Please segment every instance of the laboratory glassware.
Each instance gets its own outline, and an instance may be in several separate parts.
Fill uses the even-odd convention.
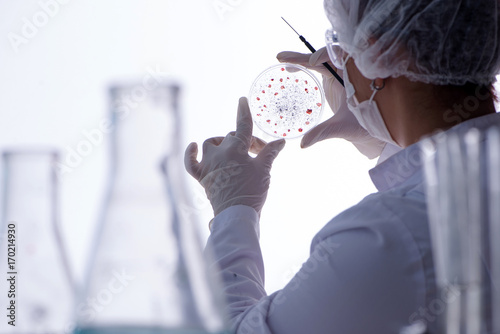
[[[117,85],[110,88],[112,130],[111,137],[111,170],[108,187],[92,251],[84,289],[81,294],[76,312],[78,326],[77,333],[123,334],[154,333],[222,333],[225,329],[222,298],[217,289],[217,279],[205,265],[200,242],[193,223],[196,218],[196,209],[189,202],[184,183],[185,173],[181,156],[181,128],[178,102],[179,86],[165,83],[155,85],[142,82],[135,85]]]
[[[497,128],[492,128],[488,132],[472,129],[464,133],[439,134],[422,142],[430,228],[439,299],[434,303],[441,309],[435,314],[438,332],[465,334],[498,332],[499,328],[493,329],[498,323],[500,317],[498,299],[500,280],[498,262],[500,256],[498,244],[500,217],[498,213],[499,199],[499,179],[500,175],[498,151],[500,145]]]
[[[74,285],[64,247],[59,226],[58,197],[58,179],[55,168],[58,157],[57,152],[48,150],[30,151],[7,151],[3,155],[3,165],[4,179],[1,254],[0,262],[4,277],[1,281],[1,307],[7,315],[0,324],[0,333],[12,334],[21,333],[68,333],[72,327],[72,306],[74,302]]]
[[[500,153],[500,129],[497,127],[492,127],[488,132],[488,144],[487,148],[488,160],[489,199],[488,203],[489,207],[489,236],[490,234],[489,244],[491,248],[491,274],[493,282],[492,287],[492,305],[493,333],[500,333],[500,241]]]

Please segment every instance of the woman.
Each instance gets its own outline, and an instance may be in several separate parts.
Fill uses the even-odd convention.
[[[325,0],[325,9],[334,29],[326,34],[330,60],[343,74],[347,96],[334,116],[305,136],[301,146],[306,147],[324,138],[341,137],[350,140],[368,157],[377,156],[384,146],[399,147],[400,151],[386,148],[385,160],[369,172],[379,191],[332,219],[313,239],[310,258],[285,288],[269,296],[265,294],[263,262],[259,246],[259,217],[268,189],[272,162],[284,145],[283,139],[267,144],[252,136],[252,123],[246,99],[240,99],[236,132],[207,140],[203,146],[203,160],[198,164],[196,144],[191,144],[186,151],[186,169],[204,186],[214,209],[209,245],[215,253],[215,263],[222,274],[230,321],[236,333],[396,333],[417,322],[432,332],[439,310],[434,307],[437,301],[453,303],[455,291],[439,296],[436,289],[419,147],[417,142],[439,129],[461,134],[473,127],[483,129],[494,124],[500,126],[500,117],[495,111],[492,85],[500,67],[500,49],[499,0]],[[311,56],[289,53],[279,54],[279,60],[305,63],[313,68],[324,60],[325,50]],[[330,77],[324,77],[325,88],[329,90],[329,101],[332,108],[343,94]],[[248,150],[258,154],[256,158],[249,157]]]

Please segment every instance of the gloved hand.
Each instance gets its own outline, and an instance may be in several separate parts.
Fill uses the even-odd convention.
[[[186,149],[184,162],[187,171],[202,184],[210,201],[216,215],[228,207],[241,204],[249,206],[255,209],[259,215],[266,199],[270,181],[270,171],[274,160],[285,145],[285,140],[277,140],[268,144],[252,135],[253,123],[247,99],[242,97],[239,102],[236,131],[230,133],[225,137],[215,137],[206,140],[203,145],[203,156],[201,162],[197,161],[198,148],[196,143],[191,143]],[[254,158],[249,156],[249,151],[258,155]]]
[[[312,54],[305,54],[294,52],[282,52],[277,55],[277,59],[281,62],[285,62],[298,64],[321,73],[323,77],[323,85],[325,92],[326,98],[334,114],[331,118],[313,128],[303,136],[301,143],[301,148],[306,148],[320,141],[331,138],[342,138],[352,142],[359,151],[370,159],[377,157],[380,155],[386,143],[372,137],[359,123],[347,106],[345,89],[321,63],[330,61],[326,48],[323,48]],[[341,70],[337,70],[340,76],[342,76]]]

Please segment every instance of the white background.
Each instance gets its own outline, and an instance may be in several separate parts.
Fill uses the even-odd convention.
[[[30,147],[58,147],[65,159],[68,149],[74,149],[85,138],[81,132],[96,129],[108,113],[107,88],[109,83],[125,79],[142,79],[148,67],[159,69],[182,85],[182,111],[184,122],[183,147],[193,140],[201,145],[206,138],[225,134],[234,129],[238,97],[246,95],[255,77],[264,69],[276,63],[276,53],[285,50],[307,52],[306,48],[280,17],[284,17],[318,49],[324,45],[324,32],[329,25],[324,13],[321,0],[300,1],[296,0],[195,0],[191,1],[151,0],[68,0],[28,38],[22,35],[25,19],[31,22],[43,11],[41,4],[52,2],[48,0],[35,1],[29,0],[18,1],[0,0],[0,75],[0,149]],[[274,164],[270,191],[261,219],[261,242],[266,268],[266,290],[270,293],[284,286],[308,255],[311,239],[330,219],[375,190],[366,172],[376,163],[366,159],[349,143],[337,139],[320,143],[306,150],[299,149],[300,140],[290,140]],[[80,165],[61,179],[61,212],[64,235],[75,272],[81,278],[105,183],[108,147],[107,136],[103,143],[96,146]],[[210,205],[206,201],[199,213],[200,234],[204,240],[208,237],[207,223],[212,218]],[[24,43],[14,47],[9,38],[14,33],[26,39]],[[191,192],[198,195],[202,188],[190,178]],[[323,117],[328,118],[332,111],[326,108]]]

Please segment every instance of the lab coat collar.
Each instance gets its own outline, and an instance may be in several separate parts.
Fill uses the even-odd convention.
[[[386,191],[412,181],[412,176],[421,172],[423,163],[421,155],[420,142],[417,142],[390,157],[369,171],[371,179],[378,191]],[[495,124],[500,125],[500,113],[497,113],[475,118],[461,123],[451,128],[445,132],[447,134],[456,132],[459,133],[464,133],[473,127],[484,130]]]

